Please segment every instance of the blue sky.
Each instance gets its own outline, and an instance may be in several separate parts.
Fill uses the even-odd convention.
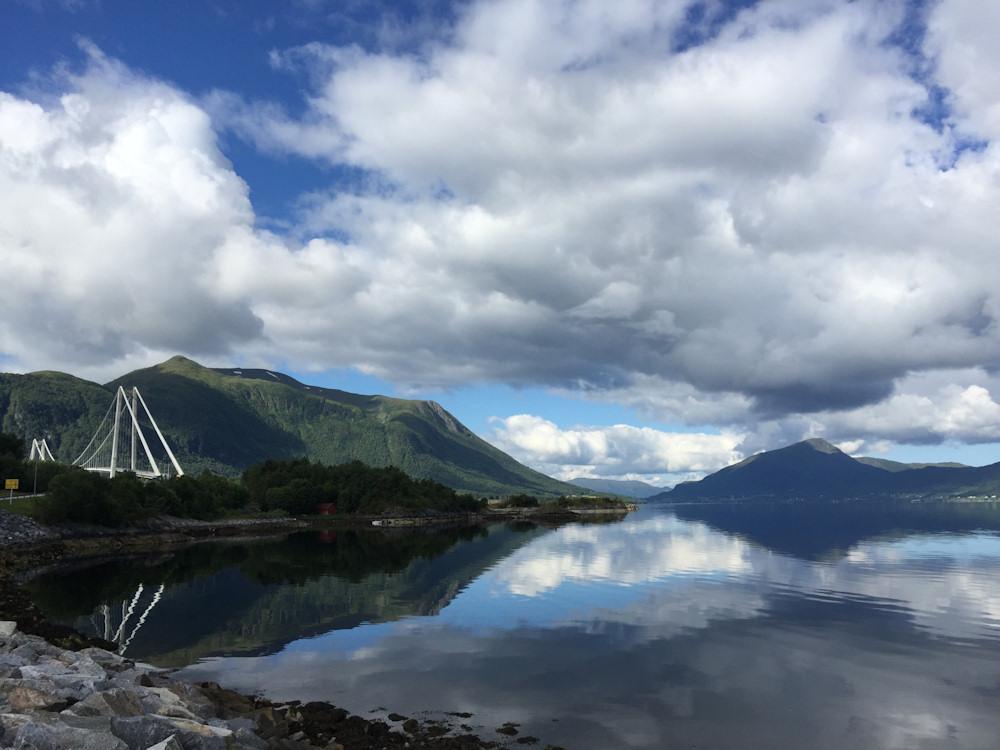
[[[0,329],[0,357],[11,370],[59,368],[102,380],[180,352],[207,363],[274,366],[320,386],[438,400],[478,433],[537,468],[556,475],[630,476],[665,483],[705,473],[755,451],[815,435],[852,450],[906,460],[993,461],[1000,456],[1000,339],[995,205],[1000,196],[1000,64],[993,40],[1000,14],[971,1],[667,0],[605,4],[582,0],[427,2],[11,0],[0,8],[0,197],[10,209],[0,220],[0,255],[20,280]]]
[[[344,14],[356,21],[350,26],[320,7],[313,9],[308,3],[286,4],[263,1],[175,2],[171,3],[114,1],[67,3],[43,0],[37,3],[14,0],[0,7],[0,36],[5,52],[5,63],[0,72],[0,88],[16,92],[37,77],[48,77],[55,65],[80,66],[83,57],[78,43],[82,37],[131,67],[168,80],[195,96],[220,88],[248,93],[278,101],[293,111],[302,107],[301,84],[297,76],[274,70],[268,61],[270,51],[295,47],[319,39],[332,43],[372,45],[371,35],[363,32],[379,16],[378,3],[359,4],[357,12]],[[240,175],[249,183],[254,207],[263,220],[286,220],[291,206],[301,193],[335,184],[342,177],[334,167],[316,164],[308,159],[263,155],[237,138],[224,138],[224,151]],[[408,4],[398,3],[400,11]]]

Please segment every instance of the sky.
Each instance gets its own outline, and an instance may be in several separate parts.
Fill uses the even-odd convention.
[[[552,476],[638,477],[663,485],[702,475],[757,451],[822,436],[853,454],[985,464],[1000,460],[1000,44],[1000,4],[963,0],[419,0],[384,2],[353,0],[175,0],[2,0],[0,8],[0,257],[4,274],[0,366],[7,371],[58,369],[102,381],[181,353],[208,365],[280,368],[311,384],[438,400],[479,435]]]

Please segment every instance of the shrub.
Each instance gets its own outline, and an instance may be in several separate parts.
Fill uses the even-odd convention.
[[[0,433],[0,456],[4,456],[12,458],[19,461],[25,457],[25,443],[23,439],[15,435],[7,433]]]
[[[249,509],[269,514],[312,514],[321,503],[335,503],[339,513],[379,514],[388,511],[411,511],[474,512],[482,509],[484,501],[462,494],[431,480],[414,480],[396,467],[374,468],[357,461],[337,466],[328,466],[301,459],[286,461],[267,461],[247,469],[240,483],[205,472],[197,478],[187,476],[161,481],[146,481],[128,473],[119,474],[114,479],[73,467],[46,468],[47,496],[39,500],[36,515],[42,522],[52,524],[72,522],[118,527],[138,523],[158,514],[206,520]],[[23,462],[0,455],[0,470],[9,462],[11,471],[26,471]],[[526,502],[537,504],[537,499],[524,496]],[[42,468],[39,464],[39,484],[42,488]]]
[[[294,514],[314,513],[317,504],[335,503],[339,513],[379,514],[389,510],[432,510],[450,512],[472,512],[481,508],[481,502],[470,496],[458,494],[450,488],[428,479],[416,480],[395,467],[370,467],[358,461],[332,466],[309,462],[306,458],[287,461],[268,461],[249,468],[243,475],[243,482],[248,492],[250,502],[265,510],[281,509]]]
[[[137,523],[157,515],[168,515],[209,520],[246,506],[247,494],[244,488],[232,481],[209,474],[197,478],[183,477],[165,481],[142,480],[130,473],[123,473],[112,479],[80,469],[70,469],[52,479],[48,495],[38,502],[38,519],[46,523],[79,522],[115,527]]]
[[[116,527],[122,525],[125,521],[111,497],[111,482],[103,476],[77,469],[59,475],[53,479],[47,495],[38,501],[37,509],[38,519],[47,524],[70,522],[88,523]]]
[[[523,508],[536,508],[540,505],[537,497],[524,494],[511,496],[506,503],[508,507]]]

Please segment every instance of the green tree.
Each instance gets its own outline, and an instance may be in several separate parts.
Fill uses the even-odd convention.
[[[6,433],[0,433],[0,456],[9,457],[19,461],[25,457],[25,443],[22,438],[12,434]]]

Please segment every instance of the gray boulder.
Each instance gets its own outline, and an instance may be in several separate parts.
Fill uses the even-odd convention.
[[[252,729],[242,727],[234,728],[234,736],[237,747],[241,750],[268,750],[268,743],[256,735]]]
[[[134,689],[145,713],[161,715],[192,720],[197,720],[198,716],[191,711],[181,700],[177,694],[165,687],[139,687]]]
[[[46,679],[31,679],[1,678],[0,683],[0,702],[10,710],[17,711],[23,711],[58,707],[62,708],[78,699],[73,691],[60,688],[53,681]]]
[[[183,747],[173,734],[170,737],[146,749],[147,750],[184,750]]]
[[[28,646],[37,654],[57,658],[65,651],[37,636],[23,636],[17,633],[11,641],[20,644],[19,647]]]
[[[9,653],[2,653],[0,656],[0,678],[7,678],[20,676],[20,668],[27,665],[26,660],[19,656]]]
[[[123,657],[117,654],[101,649],[93,647],[88,647],[77,652],[80,657],[85,657],[100,665],[106,669],[111,668],[122,668],[131,663]]]
[[[19,658],[26,664],[31,664],[37,661],[40,656],[32,643],[24,643],[19,645],[18,645],[9,652],[10,654]]]
[[[185,747],[190,747],[194,750],[225,750],[231,743],[234,732],[226,726],[216,726],[212,724],[203,724],[182,718],[170,717],[163,717],[177,728],[180,739]]]
[[[112,671],[109,676],[112,683],[118,686],[131,688],[132,686],[139,685],[148,687],[169,685],[171,681],[158,671],[151,671],[133,664],[129,666],[124,665],[118,672]]]
[[[113,734],[125,742],[130,750],[143,750],[162,742],[176,734],[176,729],[168,722],[158,717],[145,715],[140,717],[118,718],[112,718],[111,723]]]
[[[125,717],[138,716],[144,714],[144,708],[139,698],[134,693],[118,688],[107,690],[91,694],[63,712],[79,716],[112,716]]]
[[[64,705],[67,701],[61,697],[48,690],[43,690],[23,685],[9,690],[4,697],[9,708],[18,711],[42,709]]]
[[[53,686],[51,689],[62,698],[75,701],[81,700],[94,692],[106,689],[111,686],[105,679],[98,680],[92,677],[81,675],[71,672],[61,672],[36,666],[20,667],[21,680],[0,680],[0,695],[4,690],[4,683],[19,682],[32,686],[39,685]]]
[[[61,664],[69,671],[98,679],[104,679],[108,676],[105,668],[88,655],[83,655],[70,651],[66,651],[57,658],[54,662]],[[39,661],[44,663],[48,660],[44,658]]]
[[[22,716],[13,734],[5,725],[4,743],[8,743],[17,750],[128,750],[128,746],[110,732],[110,724],[107,719],[54,716],[50,714],[36,713]]]
[[[216,716],[216,709],[214,705],[197,686],[186,683],[172,681],[166,686],[166,690],[174,694],[181,703],[193,714],[203,719],[208,719]]]
[[[31,721],[28,715],[20,713],[0,713],[0,739],[4,739],[4,746],[8,746],[13,740],[13,738],[21,727]]]
[[[112,732],[127,744],[129,750],[144,750],[166,740],[175,735],[185,750],[228,750],[232,743],[233,734],[232,730],[213,727],[178,718],[155,715],[146,715],[138,717],[111,719]]]

